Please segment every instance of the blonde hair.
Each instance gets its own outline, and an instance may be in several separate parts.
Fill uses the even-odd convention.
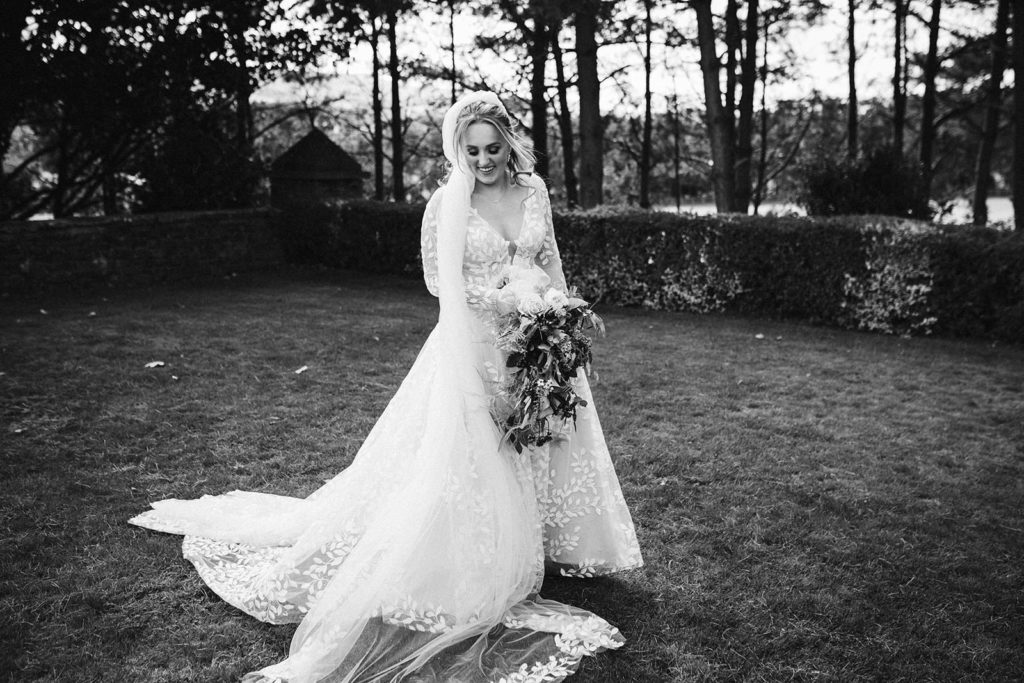
[[[513,183],[526,186],[521,177],[531,175],[536,161],[535,155],[526,141],[515,130],[515,125],[502,106],[480,101],[468,104],[459,114],[455,129],[455,146],[458,154],[463,154],[461,142],[469,127],[474,123],[483,122],[491,124],[510,148],[508,167]],[[450,174],[452,166],[449,162],[445,180]]]

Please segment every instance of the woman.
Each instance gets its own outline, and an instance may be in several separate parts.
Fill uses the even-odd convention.
[[[579,376],[577,390],[588,402],[567,438],[519,453],[504,441],[489,411],[496,381],[501,382],[504,363],[494,344],[492,317],[499,304],[501,275],[510,262],[536,263],[564,288],[546,188],[529,170],[532,161],[496,95],[472,92],[449,109],[443,125],[444,152],[452,167],[446,183],[430,200],[423,221],[423,262],[428,288],[440,298],[439,321],[398,390],[350,466],[306,499],[238,491],[191,501],[165,500],[131,521],[139,526],[186,535],[182,550],[211,588],[227,601],[255,617],[273,623],[300,622],[286,660],[250,675],[255,680],[312,681],[557,681],[574,672],[582,656],[622,645],[619,631],[591,613],[537,597],[546,565],[569,575],[592,576],[642,565],[633,526],[614,474],[585,377]]]

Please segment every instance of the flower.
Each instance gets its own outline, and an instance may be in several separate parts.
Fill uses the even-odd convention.
[[[529,316],[534,316],[549,310],[549,306],[541,296],[534,293],[530,293],[525,296],[520,298],[517,303],[517,309],[521,314]]]
[[[508,269],[508,280],[503,289],[519,299],[530,294],[538,294],[544,291],[550,284],[550,278],[539,266],[515,264]]]
[[[493,297],[495,308],[499,315],[506,315],[516,312],[516,297],[514,293],[506,287],[493,290]]]
[[[525,447],[542,445],[574,428],[578,408],[588,404],[576,391],[575,381],[581,368],[588,374],[592,357],[591,341],[584,331],[590,328],[603,333],[603,323],[585,301],[548,285],[534,290],[533,284],[549,281],[538,268],[519,268],[506,287],[499,290],[501,299],[515,303],[509,312],[500,314],[497,320],[496,344],[506,355],[507,377],[501,384],[492,404],[492,415],[508,441],[519,453]],[[526,292],[515,299],[516,290]]]
[[[555,288],[551,288],[544,294],[544,300],[553,310],[564,310],[569,304],[569,298],[561,291]]]

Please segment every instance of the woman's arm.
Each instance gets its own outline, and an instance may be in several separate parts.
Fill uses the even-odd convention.
[[[438,281],[437,245],[438,228],[437,220],[440,203],[440,199],[443,188],[438,188],[431,197],[425,209],[421,225],[421,258],[425,284],[431,294],[435,297],[439,296]]]
[[[439,293],[438,286],[437,246],[438,220],[441,194],[445,188],[441,187],[434,193],[429,201],[425,210],[421,228],[421,257],[425,282],[430,293],[436,297]],[[496,290],[479,285],[465,284],[464,288],[467,305],[472,309],[492,311],[495,309],[495,294]]]
[[[542,194],[540,198],[543,206],[543,219],[545,226],[545,238],[535,258],[535,263],[550,277],[552,285],[564,292],[568,291],[553,227],[553,220],[549,193],[543,180],[534,174],[531,179],[536,190]]]

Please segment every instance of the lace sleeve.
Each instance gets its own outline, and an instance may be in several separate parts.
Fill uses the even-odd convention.
[[[430,293],[435,297],[439,296],[438,281],[437,247],[438,225],[438,213],[440,205],[440,198],[444,188],[439,188],[431,197],[425,209],[421,227],[421,258],[425,283]]]
[[[542,208],[545,227],[545,235],[542,245],[535,258],[535,263],[544,270],[551,279],[552,284],[566,293],[567,287],[554,231],[550,197],[543,181],[538,179],[536,186],[541,195]]]
[[[437,254],[438,220],[439,208],[441,203],[440,198],[444,188],[437,189],[429,201],[424,213],[421,229],[421,256],[424,278],[427,288],[433,296],[439,296]],[[467,305],[471,308],[485,310],[492,310],[495,306],[495,289],[478,285],[464,284]]]

